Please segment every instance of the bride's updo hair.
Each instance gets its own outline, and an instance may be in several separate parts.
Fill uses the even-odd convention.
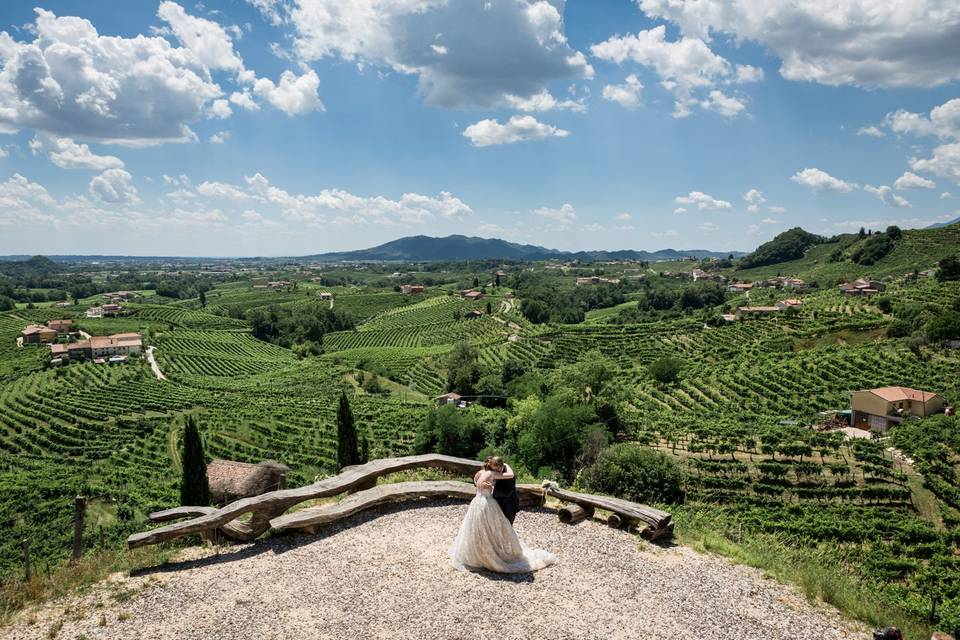
[[[485,460],[483,466],[484,469],[490,471],[494,470],[503,466],[503,459],[499,456],[488,456]]]

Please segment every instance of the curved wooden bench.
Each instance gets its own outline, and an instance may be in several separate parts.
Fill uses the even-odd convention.
[[[309,528],[324,523],[328,513],[339,513],[335,520],[385,502],[434,497],[448,497],[470,499],[475,495],[475,488],[467,483],[451,481],[403,483],[376,486],[378,477],[413,468],[438,468],[469,477],[483,466],[479,461],[437,454],[422,455],[374,460],[365,464],[345,468],[340,474],[300,488],[280,490],[236,501],[221,508],[193,506],[179,507],[152,513],[150,517],[153,522],[171,522],[160,528],[130,535],[127,540],[129,549],[154,544],[184,536],[199,534],[211,536],[218,530],[227,538],[236,541],[251,541],[269,529]],[[588,508],[601,508],[612,512],[607,524],[635,526],[642,521],[645,525],[640,531],[642,536],[651,540],[670,535],[673,529],[670,514],[644,505],[609,497],[572,492],[553,487],[543,489],[534,485],[518,485],[521,505],[542,504],[546,494]],[[354,494],[339,503],[342,507],[321,506],[282,516],[289,508],[304,501],[334,496],[347,492]],[[247,520],[238,520],[248,513],[252,516]],[[191,518],[181,522],[172,522],[183,518]]]
[[[463,475],[471,476],[482,467],[482,462],[438,454],[421,455],[373,460],[365,464],[344,468],[340,474],[303,487],[270,492],[262,495],[239,500],[220,508],[183,522],[177,522],[152,530],[130,535],[127,540],[129,549],[154,544],[180,537],[198,534],[218,529],[227,537],[236,541],[251,541],[269,529],[270,520],[282,514],[295,504],[309,500],[333,496],[349,491],[369,488],[381,476],[413,468],[440,468]],[[249,521],[239,522],[235,520],[248,513],[253,514]]]
[[[545,490],[546,495],[568,502],[577,504],[590,510],[597,508],[609,511],[613,514],[608,519],[608,524],[616,527],[625,526],[629,528],[638,528],[641,536],[650,541],[671,536],[673,529],[672,516],[668,513],[655,508],[625,500],[606,496],[580,493],[561,489],[549,485]],[[639,527],[639,523],[644,523],[643,527]]]
[[[476,487],[471,483],[456,481],[415,481],[381,485],[351,495],[337,503],[316,506],[279,516],[270,521],[271,528],[275,530],[301,529],[314,534],[319,527],[351,516],[379,505],[407,502],[415,500],[445,498],[472,500],[476,494]],[[521,506],[541,505],[544,498],[543,489],[538,485],[518,485],[517,489]]]

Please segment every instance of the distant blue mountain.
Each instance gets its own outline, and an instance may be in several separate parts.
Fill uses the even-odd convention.
[[[742,252],[719,252],[704,250],[682,250],[666,249],[652,252],[631,250],[566,252],[532,245],[514,243],[499,239],[489,239],[459,235],[453,235],[441,238],[420,235],[405,237],[368,249],[312,255],[306,258],[321,261],[448,261],[494,259],[533,261],[554,259],[591,261],[620,259],[655,261],[677,260],[687,257],[706,258],[713,257],[720,258],[730,256],[739,257],[746,254]]]
[[[960,218],[957,218],[948,222],[938,223],[932,224],[925,228],[931,229],[945,227],[960,223]]]
[[[533,245],[512,243],[504,240],[454,235],[441,238],[420,235],[400,238],[369,249],[327,253],[298,257],[188,257],[164,256],[52,255],[43,258],[51,263],[159,263],[186,264],[213,261],[245,261],[270,263],[307,260],[331,262],[342,261],[365,262],[418,262],[480,260],[491,259],[525,261],[540,261],[549,259],[592,261],[617,260],[669,261],[687,258],[725,258],[732,254],[736,259],[746,254],[740,251],[718,252],[699,249],[689,250],[665,249],[651,252],[631,250],[567,252]],[[14,269],[13,262],[30,262],[30,256],[0,256],[0,274],[4,268]]]

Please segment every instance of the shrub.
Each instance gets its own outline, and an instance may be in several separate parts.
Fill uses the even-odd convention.
[[[949,340],[960,339],[960,312],[954,311],[947,311],[931,319],[926,326],[926,335],[931,342],[941,342]]]
[[[446,405],[432,410],[427,415],[423,426],[417,433],[414,444],[414,449],[418,454],[431,453],[438,453],[460,457],[473,458],[484,448],[486,437],[485,429],[479,420],[471,413],[451,405]]]
[[[520,459],[529,470],[535,474],[543,467],[550,467],[558,471],[566,479],[573,479],[576,456],[581,453],[586,436],[591,426],[595,424],[595,415],[591,407],[577,403],[566,395],[552,395],[542,402],[534,401],[529,403],[527,410],[519,411],[509,422],[510,429],[516,433],[517,448]]]
[[[949,281],[960,280],[960,259],[955,255],[943,258],[938,263],[938,269],[936,273],[937,279],[942,282]]]
[[[907,337],[913,332],[913,326],[911,323],[901,319],[897,319],[888,326],[887,333],[888,338],[900,338]]]
[[[649,448],[627,443],[620,443],[604,449],[599,455],[596,462],[581,473],[581,483],[590,490],[615,496],[642,503],[681,503],[684,497],[681,482],[681,474],[677,465],[669,455]]]
[[[655,361],[648,366],[648,370],[653,378],[660,383],[670,384],[676,381],[679,377],[680,372],[683,366],[683,362],[679,359],[671,356],[666,356]]]

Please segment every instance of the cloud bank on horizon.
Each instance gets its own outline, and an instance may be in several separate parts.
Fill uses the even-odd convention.
[[[266,0],[185,2],[140,0],[122,12],[60,0],[35,0],[40,6],[0,6],[0,253],[102,253],[208,255],[289,255],[371,246],[408,233],[485,235],[565,249],[695,247],[722,250],[748,248],[793,225],[828,234],[888,225],[924,226],[960,216],[950,192],[960,188],[960,5],[946,0],[815,0],[799,3],[783,0],[475,0]]]

